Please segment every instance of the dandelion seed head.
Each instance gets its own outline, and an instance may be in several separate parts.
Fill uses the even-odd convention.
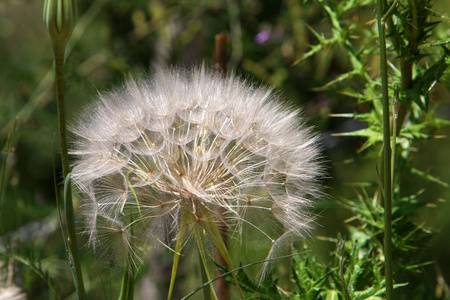
[[[306,125],[303,115],[285,104],[269,89],[252,84],[233,75],[224,77],[202,68],[188,70],[159,70],[151,77],[127,80],[124,86],[109,93],[100,94],[97,100],[80,115],[78,123],[72,129],[75,136],[71,153],[74,158],[72,178],[85,200],[83,213],[86,218],[86,230],[93,245],[100,245],[105,237],[122,243],[130,252],[155,238],[166,240],[165,236],[176,235],[180,229],[180,219],[184,216],[193,222],[188,225],[188,231],[197,226],[207,226],[208,222],[224,223],[233,237],[242,238],[243,227],[252,227],[276,246],[278,239],[286,240],[286,236],[303,236],[310,229],[313,218],[308,210],[312,201],[322,195],[320,180],[324,173],[317,135]],[[130,238],[119,238],[118,228],[127,228],[121,234]],[[271,226],[279,227],[280,231],[277,237]],[[165,228],[164,233],[157,235],[161,228]]]

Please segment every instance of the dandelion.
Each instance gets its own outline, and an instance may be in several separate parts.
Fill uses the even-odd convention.
[[[190,70],[158,70],[152,77],[135,80],[129,78],[125,86],[103,95],[80,116],[78,124],[72,129],[76,136],[71,153],[76,157],[72,172],[72,178],[85,200],[86,231],[93,246],[101,246],[104,239],[109,249],[117,247],[116,253],[127,253],[134,262],[138,261],[139,253],[154,244],[172,245],[172,238],[176,241],[175,253],[179,252],[189,239],[194,239],[200,247],[209,239],[226,261],[231,263],[220,233],[224,229],[234,238],[243,238],[244,228],[250,228],[272,243],[271,254],[289,237],[304,236],[311,227],[312,217],[308,212],[311,202],[321,195],[320,178],[324,175],[317,137],[307,125],[301,114],[282,103],[271,90],[253,85],[233,75],[224,77],[202,68]]]

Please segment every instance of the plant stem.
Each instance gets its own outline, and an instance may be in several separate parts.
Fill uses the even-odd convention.
[[[76,236],[75,222],[71,192],[72,191],[70,173],[66,178],[64,188],[64,204],[66,221],[67,233],[67,239],[66,244],[68,244],[68,252],[69,258],[69,262],[74,280],[79,300],[85,300],[86,296],[83,279],[80,260],[79,256],[78,247]]]
[[[65,46],[56,45],[53,47],[55,64],[56,84],[57,103],[58,113],[58,121],[60,137],[61,155],[63,174],[65,179],[69,172],[68,151],[66,130],[65,106],[64,102],[63,85],[64,58]]]
[[[12,130],[9,133],[3,148],[0,153],[3,157],[0,164],[0,214],[1,218],[0,225],[0,232],[2,236],[6,232],[5,227],[4,220],[6,219],[2,214],[7,211],[3,207],[6,190],[7,162],[8,156],[13,153],[12,140],[14,133],[15,133],[16,121],[13,124]]]
[[[227,72],[227,41],[228,37],[227,33],[220,33],[215,36],[215,53],[214,57],[215,65],[216,72],[225,76]],[[220,278],[215,285],[219,299],[224,300],[230,299],[230,286],[228,282],[224,278]],[[221,228],[221,235],[224,242],[225,246],[227,246],[227,226],[223,220],[218,220]],[[216,248],[215,253],[215,260],[220,264],[229,268],[231,267],[225,260]],[[219,210],[218,215],[223,219],[224,212]],[[220,276],[220,271],[216,269],[216,276]]]
[[[344,253],[345,241],[344,239],[340,239],[338,243],[337,250],[338,257],[339,261],[339,277],[341,281],[346,299],[347,300],[351,300],[352,298],[349,292],[346,281],[345,282],[344,273],[345,275],[343,264],[343,257]]]
[[[172,270],[171,274],[170,283],[167,299],[167,300],[171,300],[175,284],[176,275],[178,267],[181,254],[180,254],[184,241],[187,229],[186,214],[183,209],[182,213],[179,230],[177,235],[175,248],[173,261],[172,266]]]
[[[187,295],[180,300],[186,300],[195,294],[200,290],[205,288],[208,284],[209,285],[219,279],[230,275],[238,271],[255,265],[260,264],[267,262],[271,262],[303,254],[304,254],[311,251],[309,250],[310,251],[305,251],[300,253],[296,253],[284,256],[277,257],[260,261],[251,263],[229,271],[221,274],[221,275],[214,278],[205,283],[201,286],[198,287]]]
[[[227,34],[225,33],[220,33],[222,34],[217,34],[215,37],[215,50],[214,54],[215,68],[219,73],[226,74],[227,72]]]
[[[199,247],[198,252],[201,271],[202,284],[203,283],[208,282],[212,279],[208,269],[207,261],[204,253],[203,240],[201,236],[200,237],[201,233],[197,232],[196,231],[196,236],[197,244]],[[212,285],[210,285],[203,289],[203,294],[204,300],[211,300],[215,299],[216,300],[218,299],[216,294]]]
[[[391,153],[390,140],[391,136],[390,129],[390,117],[388,91],[388,83],[387,64],[385,38],[385,28],[382,19],[384,14],[384,10],[382,0],[377,0],[377,11],[379,38],[380,50],[380,65],[382,85],[383,122],[383,187],[382,187],[384,202],[384,215],[385,223],[384,234],[385,268],[386,290],[386,300],[393,300],[393,285],[392,262],[392,226],[391,222],[392,206],[392,194],[391,171]]]
[[[68,148],[67,143],[65,109],[64,103],[63,82],[64,59],[65,45],[58,44],[54,44],[53,50],[54,52],[56,83],[57,104],[58,112],[58,121],[60,137],[61,155],[63,174],[65,180],[64,201],[65,213],[67,225],[67,243],[69,247],[69,256],[72,271],[79,300],[80,299],[86,299],[86,295],[84,287],[80,261],[79,257],[77,240],[76,235],[75,223],[69,171]]]
[[[121,300],[133,300],[134,295],[134,291],[135,279],[133,274],[126,268],[125,267],[124,273],[122,278],[121,289],[120,294],[118,299]]]

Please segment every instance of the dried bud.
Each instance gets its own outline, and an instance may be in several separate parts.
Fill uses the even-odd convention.
[[[77,10],[76,5],[76,0],[45,0],[44,5],[43,15],[44,21],[51,39],[54,46],[60,46],[64,47],[70,37],[75,26]]]

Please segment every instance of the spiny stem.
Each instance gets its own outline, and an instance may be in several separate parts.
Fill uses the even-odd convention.
[[[343,255],[345,245],[345,241],[344,239],[340,239],[338,243],[337,251],[339,262],[339,277],[343,287],[346,300],[350,300],[352,299],[349,292],[344,276],[343,257],[344,253]]]
[[[391,170],[390,123],[390,118],[388,92],[388,83],[387,64],[385,38],[385,28],[382,19],[384,14],[384,10],[382,0],[377,0],[377,13],[380,49],[380,63],[382,86],[383,123],[383,185],[382,189],[384,190],[384,217],[385,221],[384,236],[385,266],[386,292],[386,300],[393,300],[393,285],[392,262],[392,226],[391,222],[392,206]]]

